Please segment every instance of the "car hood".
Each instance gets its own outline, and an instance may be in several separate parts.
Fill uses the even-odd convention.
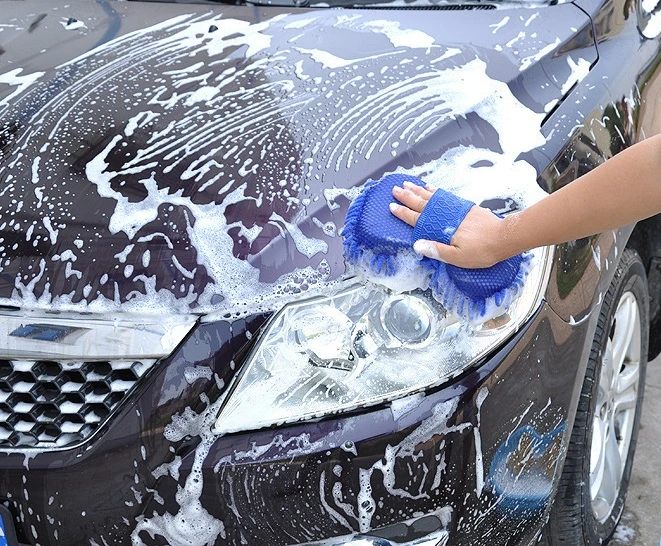
[[[534,161],[521,155],[545,143],[539,130],[545,115],[596,60],[588,18],[574,5],[486,10],[313,10],[288,12],[277,8],[142,3],[40,2],[3,2],[0,41],[0,295],[5,305],[103,310],[248,313],[274,307],[289,298],[332,282],[345,273],[340,232],[348,204],[365,181],[395,171],[410,172],[476,201],[508,197],[521,206],[539,197]]]

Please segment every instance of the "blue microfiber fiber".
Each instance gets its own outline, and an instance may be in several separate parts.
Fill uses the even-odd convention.
[[[464,269],[431,259],[418,257],[412,249],[413,243],[420,239],[434,240],[449,244],[456,230],[474,204],[442,189],[437,189],[423,211],[414,229],[390,213],[388,204],[396,202],[391,189],[407,181],[425,188],[425,183],[418,178],[401,174],[391,174],[378,181],[368,181],[360,195],[353,201],[348,211],[343,231],[346,262],[358,267],[368,279],[400,291],[431,288],[433,296],[449,311],[471,322],[483,322],[506,311],[521,287],[529,269],[530,254],[516,256],[485,269]]]
[[[342,234],[344,238],[345,256],[349,263],[365,268],[378,275],[393,276],[398,272],[399,266],[398,259],[410,257],[418,259],[412,249],[411,237],[414,229],[391,214],[389,208],[390,203],[396,202],[392,194],[393,186],[402,186],[404,181],[409,181],[422,187],[426,185],[418,178],[397,174],[392,174],[376,181],[370,180],[365,185],[359,196],[354,199],[348,210]]]
[[[488,268],[478,269],[465,269],[426,258],[423,261],[425,266],[430,267],[433,271],[430,285],[435,298],[447,308],[460,315],[474,321],[486,316],[489,307],[494,309],[487,315],[504,311],[511,303],[514,297],[521,287],[529,269],[530,254],[519,254]],[[454,233],[475,203],[468,201],[442,189],[437,189],[423,210],[416,224],[412,237],[413,243],[420,239],[435,240],[449,245]]]

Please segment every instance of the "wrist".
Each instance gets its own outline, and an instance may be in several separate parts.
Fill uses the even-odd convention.
[[[514,213],[506,216],[499,221],[499,229],[497,233],[497,244],[495,249],[496,255],[496,263],[507,259],[526,250],[525,248],[521,248],[520,239],[520,213]]]

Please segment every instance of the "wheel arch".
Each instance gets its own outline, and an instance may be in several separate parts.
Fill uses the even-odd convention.
[[[637,251],[645,267],[647,277],[650,300],[650,312],[648,360],[652,360],[661,353],[661,213],[637,223],[629,238],[626,247]]]

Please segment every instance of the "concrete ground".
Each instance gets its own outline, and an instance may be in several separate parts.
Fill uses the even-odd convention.
[[[623,518],[609,546],[659,546],[661,542],[661,356],[648,365],[644,405],[641,426],[638,438],[638,444]]]

